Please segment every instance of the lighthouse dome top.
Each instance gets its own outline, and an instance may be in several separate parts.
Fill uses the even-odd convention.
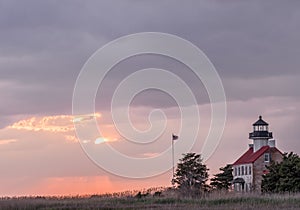
[[[257,126],[264,125],[268,126],[269,124],[262,119],[262,116],[259,116],[259,118],[253,125],[253,126]]]

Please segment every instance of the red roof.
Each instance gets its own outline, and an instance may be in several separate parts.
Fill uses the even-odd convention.
[[[280,152],[282,154],[279,150],[275,147],[270,148],[269,146],[264,146],[259,149],[259,150],[254,153],[253,151],[253,147],[249,148],[238,160],[233,163],[233,165],[237,165],[242,164],[252,163],[254,162],[266,152],[269,151],[275,151],[273,150]]]

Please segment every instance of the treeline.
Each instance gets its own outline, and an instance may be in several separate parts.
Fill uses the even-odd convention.
[[[276,163],[272,162],[270,166],[266,167],[269,171],[269,173],[263,176],[262,185],[262,191],[268,193],[279,193],[286,192],[293,193],[300,192],[300,159],[298,155],[291,152],[292,153],[286,154],[284,154],[283,161],[279,163]]]
[[[216,190],[223,191],[230,191],[233,180],[232,167],[229,164],[219,169],[220,173],[214,175],[210,180],[210,184],[207,184],[209,175],[208,172],[209,170],[202,160],[200,154],[192,153],[187,153],[180,159],[174,176],[171,183],[184,195],[191,196],[197,196],[203,193]],[[267,168],[269,173],[263,176],[263,179],[261,188],[263,193],[275,193],[294,192],[292,193],[300,192],[300,159],[298,155],[291,152],[290,154],[285,153],[282,162],[278,163],[271,163]]]

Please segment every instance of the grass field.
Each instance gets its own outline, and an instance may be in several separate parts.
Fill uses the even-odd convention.
[[[98,195],[88,196],[66,197],[36,197],[2,198],[0,201],[0,209],[48,209],[46,210],[55,209],[184,209],[189,210],[198,209],[202,210],[203,209],[241,209],[246,210],[250,209],[271,210],[282,209],[280,210],[300,209],[300,194],[294,195],[267,195],[239,194],[224,193],[222,194],[211,194],[203,198],[182,198],[175,196],[154,197],[150,196],[142,198],[136,198],[133,196]]]

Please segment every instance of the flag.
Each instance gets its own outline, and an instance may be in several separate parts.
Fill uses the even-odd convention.
[[[172,140],[177,140],[178,138],[178,136],[176,135],[172,134]]]

